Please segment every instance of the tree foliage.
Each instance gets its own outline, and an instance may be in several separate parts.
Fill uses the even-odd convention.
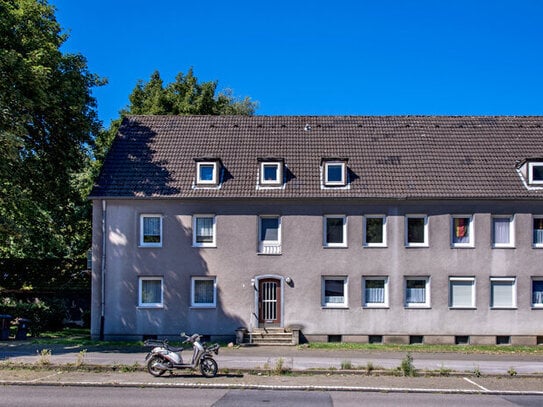
[[[96,103],[90,91],[94,87],[104,83],[99,77],[89,72],[85,58],[81,55],[62,53],[60,47],[67,38],[56,20],[53,7],[44,0],[0,0],[0,257],[36,258],[71,257],[81,256],[90,246],[90,232],[89,207],[85,200],[90,184],[91,152],[94,140],[100,129],[96,111]]]

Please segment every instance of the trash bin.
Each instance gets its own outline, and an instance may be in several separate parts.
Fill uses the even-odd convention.
[[[10,329],[10,322],[13,316],[5,314],[0,314],[0,340],[7,340],[9,339]]]
[[[17,340],[23,340],[27,339],[27,337],[29,326],[30,320],[28,319],[22,318],[18,318],[17,321],[17,330],[15,338]]]

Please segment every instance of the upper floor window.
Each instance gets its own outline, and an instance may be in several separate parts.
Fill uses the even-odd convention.
[[[259,254],[281,254],[281,220],[279,216],[261,216],[259,219]]]
[[[428,217],[425,215],[406,215],[405,220],[405,245],[408,247],[428,247]]]
[[[528,164],[529,178],[529,183],[532,184],[543,184],[543,162],[531,162]]]
[[[474,247],[473,230],[473,224],[471,215],[452,215],[451,218],[451,243],[453,247]]]
[[[364,246],[371,247],[386,247],[386,216],[382,215],[365,215],[364,218],[364,226],[363,233],[364,231],[363,242]]]
[[[145,214],[140,216],[140,239],[139,244],[143,247],[162,247],[162,215],[157,215]]]
[[[323,238],[324,242],[323,243],[324,247],[347,247],[347,232],[346,228],[347,222],[346,217],[342,215],[325,215],[324,217]]]
[[[533,217],[533,245],[534,247],[543,248],[543,217],[542,215],[538,215]]]
[[[322,162],[323,180],[324,186],[329,187],[347,186],[347,159],[323,159]]]
[[[139,277],[139,285],[138,306],[141,307],[159,308],[163,307],[163,277]]]
[[[216,247],[215,217],[214,215],[193,215],[193,245],[196,247]]]
[[[202,186],[217,186],[219,183],[219,175],[220,161],[217,159],[198,159],[196,163],[196,184]]]
[[[265,186],[281,186],[283,183],[283,162],[279,160],[266,159],[262,159],[260,163],[260,185]]]
[[[513,216],[507,215],[498,215],[492,217],[492,246],[495,248],[501,248],[514,247],[514,220]]]

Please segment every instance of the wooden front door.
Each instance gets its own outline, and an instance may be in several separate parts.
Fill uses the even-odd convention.
[[[259,324],[264,325],[281,325],[281,283],[279,279],[269,279],[265,279],[259,280],[258,290],[259,289],[258,295],[259,315]]]

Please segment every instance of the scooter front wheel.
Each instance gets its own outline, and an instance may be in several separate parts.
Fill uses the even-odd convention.
[[[218,366],[216,362],[213,358],[206,358],[201,360],[200,365],[200,369],[203,376],[208,377],[212,377],[216,376],[218,370]]]
[[[158,368],[157,365],[163,365],[164,360],[158,356],[154,356],[149,359],[149,360],[147,364],[147,369],[150,374],[156,377],[162,376],[166,371],[166,370]]]

